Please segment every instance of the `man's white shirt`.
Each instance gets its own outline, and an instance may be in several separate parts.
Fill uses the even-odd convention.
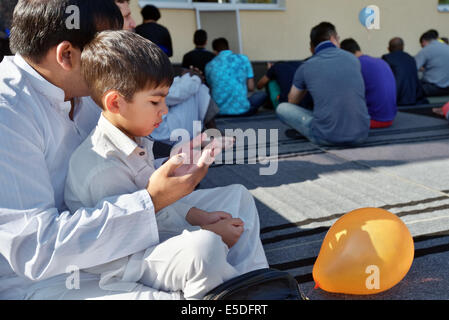
[[[152,201],[146,190],[140,190],[133,193],[107,198],[89,208],[81,208],[71,214],[64,204],[64,187],[70,158],[73,152],[89,134],[98,121],[101,109],[89,98],[75,99],[74,120],[68,118],[72,103],[65,101],[64,91],[48,82],[33,69],[19,54],[14,57],[6,57],[0,65],[0,273],[0,298],[20,299],[25,297],[28,287],[34,282],[66,273],[69,266],[75,266],[81,269],[99,265],[134,253],[156,244],[159,238],[150,231],[156,223]]]

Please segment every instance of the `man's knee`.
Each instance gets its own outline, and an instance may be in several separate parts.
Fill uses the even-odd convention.
[[[252,195],[249,191],[244,185],[238,184],[234,184],[229,186],[227,186],[231,189],[231,193],[232,191],[237,192],[243,197],[251,197],[252,199]]]
[[[291,108],[291,104],[284,102],[285,103],[280,103],[276,109],[276,113],[277,115],[281,115],[285,113],[287,109]]]
[[[280,104],[279,105],[276,109],[276,113],[279,118],[284,122],[288,121],[292,116],[297,114],[298,109],[300,109],[300,107],[294,104],[286,102]]]
[[[229,188],[229,193],[233,195],[233,199],[240,199],[240,205],[241,207],[245,207],[247,209],[244,211],[253,211],[248,208],[248,206],[254,207],[255,209],[255,203],[253,195],[250,192],[246,187],[240,184],[236,184],[226,187]]]

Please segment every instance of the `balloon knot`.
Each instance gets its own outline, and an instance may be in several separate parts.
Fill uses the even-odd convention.
[[[314,286],[315,291],[317,289],[319,289],[319,285],[316,281],[315,283],[315,288]]]

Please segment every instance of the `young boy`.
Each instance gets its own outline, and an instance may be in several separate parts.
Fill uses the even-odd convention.
[[[173,79],[172,67],[166,55],[153,43],[133,33],[126,31],[105,31],[84,48],[82,55],[82,71],[91,91],[91,96],[103,110],[97,126],[71,157],[65,190],[65,201],[72,213],[80,206],[91,207],[101,200],[111,196],[131,193],[145,188],[155,169],[155,163],[152,151],[152,141],[146,138],[162,121],[162,116],[167,113],[165,99]],[[200,299],[209,291],[223,282],[241,274],[268,266],[259,236],[259,220],[253,198],[244,187],[236,185],[222,188],[196,191],[182,199],[156,213],[155,221],[148,229],[148,237],[153,238],[154,247],[88,270],[93,273],[101,274],[100,287],[109,290],[129,290],[138,283],[166,292],[181,292],[186,299]],[[214,150],[207,147],[198,161],[213,161]],[[197,241],[209,242],[208,250],[194,250]],[[188,170],[191,165],[186,164],[179,169],[178,175]]]

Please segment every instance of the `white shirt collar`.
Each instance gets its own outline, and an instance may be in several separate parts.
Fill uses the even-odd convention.
[[[146,150],[149,146],[151,151],[153,142],[148,139],[136,137],[137,143],[131,139],[124,133],[119,129],[113,125],[102,113],[97,125],[101,132],[106,135],[115,146],[118,150],[125,154],[126,157],[129,157],[136,149],[141,150],[141,149]]]
[[[65,101],[65,95],[64,91],[60,88],[54,85],[41,76],[32,66],[28,64],[20,54],[16,54],[14,58],[14,63],[20,68],[27,73],[29,79],[33,87],[34,88],[53,102],[55,106],[65,113],[70,113],[71,105],[69,101]]]

